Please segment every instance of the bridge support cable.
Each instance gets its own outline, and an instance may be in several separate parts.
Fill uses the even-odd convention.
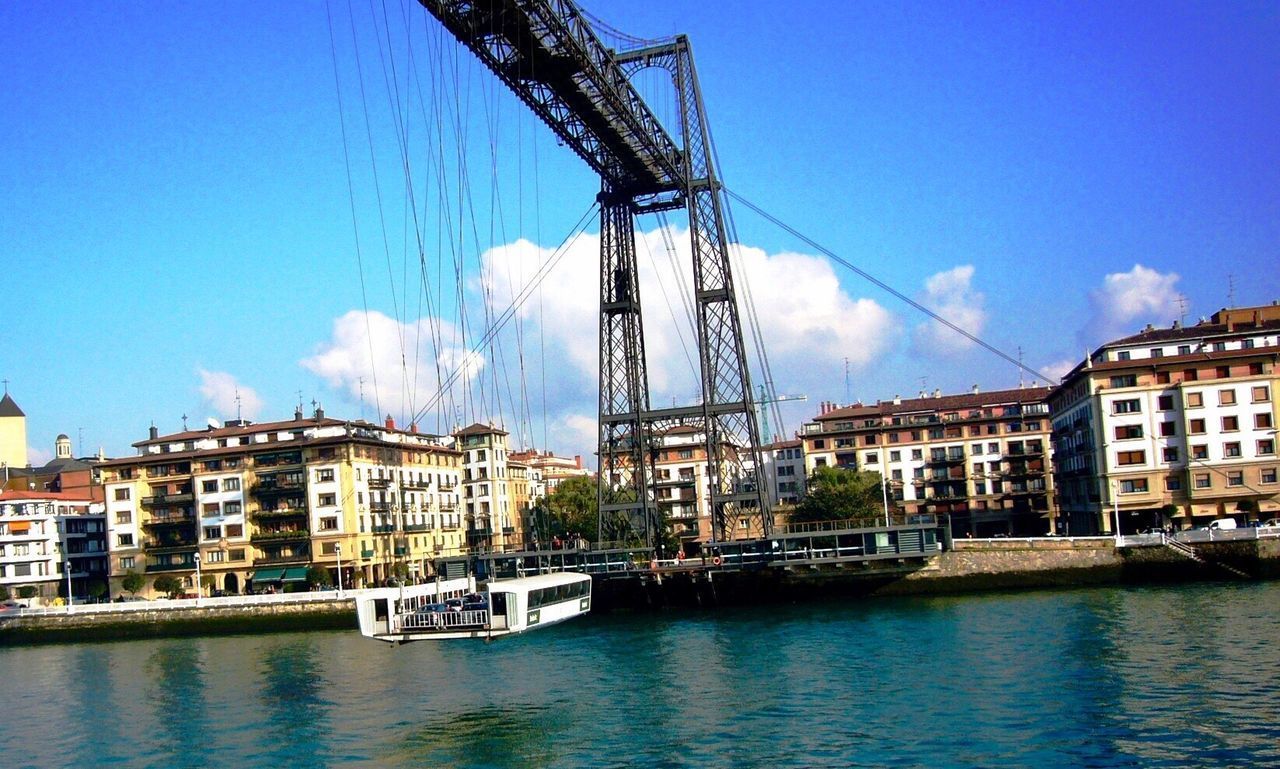
[[[1023,364],[1018,358],[1003,351],[918,302],[862,269],[856,266],[730,189],[724,188],[725,194],[776,226],[790,234],[825,256],[932,319],[1025,372],[1048,383],[1053,381],[1050,377]]]

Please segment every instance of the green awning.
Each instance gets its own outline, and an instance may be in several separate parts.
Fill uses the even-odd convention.
[[[282,577],[279,579],[283,582],[301,582],[306,581],[308,568],[302,567],[292,567],[284,570]]]
[[[280,581],[284,573],[284,570],[278,569],[268,569],[264,570],[259,570],[249,575],[248,580],[260,583],[273,582]]]

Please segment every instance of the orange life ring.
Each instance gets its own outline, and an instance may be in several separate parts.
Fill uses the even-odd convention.
[[[721,557],[717,555],[713,559],[713,565],[718,566],[722,565],[722,561]]]

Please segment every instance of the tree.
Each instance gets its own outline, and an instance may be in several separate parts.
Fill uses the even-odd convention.
[[[22,599],[30,599],[35,597],[38,591],[36,587],[28,585],[18,587],[18,596]]]
[[[135,571],[129,570],[121,581],[121,588],[133,595],[135,595],[144,588],[145,582],[143,575]]]
[[[100,600],[106,594],[108,589],[107,585],[103,580],[97,579],[93,579],[88,582],[86,589],[88,595],[95,600]]]
[[[183,590],[183,586],[181,581],[174,577],[169,575],[162,575],[154,579],[153,587],[157,591],[166,594],[169,598],[174,598],[181,594]]]
[[[598,523],[598,506],[595,481],[588,476],[574,476],[563,481],[547,496],[545,502],[549,516],[548,527],[552,536],[580,535],[589,539],[595,536]]]
[[[217,576],[210,574],[203,574],[201,580],[201,586],[206,589],[210,590],[216,586],[217,582]]]
[[[790,518],[793,523],[877,517],[882,506],[881,477],[879,473],[824,466],[816,468],[808,480],[805,495]]]
[[[10,592],[7,588],[0,587],[0,601],[6,601],[10,600],[12,596]]]
[[[322,587],[328,587],[332,585],[332,580],[328,570],[317,566],[313,566],[307,569],[306,580],[309,586],[313,588]]]

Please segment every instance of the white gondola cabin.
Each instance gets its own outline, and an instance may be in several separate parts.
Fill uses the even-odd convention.
[[[591,606],[591,577],[585,574],[562,572],[487,583],[479,592],[467,592],[475,584],[470,579],[370,591],[356,599],[360,630],[367,637],[392,643],[463,638],[496,638],[550,625],[587,613]]]

